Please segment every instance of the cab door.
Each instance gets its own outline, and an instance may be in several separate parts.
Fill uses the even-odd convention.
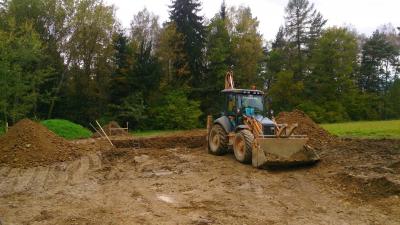
[[[226,97],[226,106],[225,115],[230,116],[236,116],[237,104],[236,97],[237,96],[231,93],[228,93]]]
[[[228,93],[226,96],[226,100],[225,115],[227,116],[232,127],[232,128],[236,128],[237,124],[238,124],[237,115],[237,108],[238,110],[237,101],[237,95],[233,93]]]

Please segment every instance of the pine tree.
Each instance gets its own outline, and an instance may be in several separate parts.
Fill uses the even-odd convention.
[[[388,41],[386,35],[382,33],[377,30],[373,34],[365,43],[362,48],[362,57],[360,74],[359,79],[359,85],[364,91],[378,93],[387,92],[389,85],[393,78],[394,71],[392,71],[398,63],[398,57],[400,53],[398,49],[395,45]]]
[[[132,61],[133,55],[132,50],[129,45],[129,41],[125,34],[123,30],[119,30],[114,36],[114,41],[113,46],[114,44],[115,54],[114,59],[115,69],[112,75],[110,82],[110,96],[109,103],[112,105],[117,105],[122,103],[123,98],[129,95],[130,89],[128,81],[128,76],[132,73],[133,59]]]
[[[225,20],[227,15],[226,6],[225,0],[223,0],[223,3],[221,5],[219,15],[222,20]]]
[[[282,48],[286,46],[285,35],[284,27],[282,26],[281,25],[275,37],[275,39],[272,44],[272,49],[278,49]]]
[[[288,40],[291,45],[293,50],[291,64],[292,69],[294,72],[294,76],[295,80],[302,80],[304,76],[304,72],[306,68],[307,60],[309,54],[317,38],[321,35],[323,26],[326,24],[327,20],[323,19],[322,15],[314,9],[314,4],[310,4],[308,0],[290,0],[285,10],[286,14],[285,19],[285,29]]]
[[[170,7],[170,20],[174,22],[176,26],[177,31],[183,35],[184,43],[184,51],[187,56],[189,66],[191,74],[191,82],[190,82],[193,87],[198,87],[200,83],[202,77],[203,67],[203,51],[205,44],[205,28],[203,24],[203,17],[198,15],[201,5],[198,0],[173,0],[172,4]]]

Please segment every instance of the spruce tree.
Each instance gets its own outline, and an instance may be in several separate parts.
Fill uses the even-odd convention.
[[[286,14],[285,19],[285,25],[286,35],[289,42],[293,50],[291,54],[293,55],[292,63],[291,68],[294,72],[294,76],[295,80],[302,80],[304,76],[304,72],[306,68],[307,60],[309,54],[318,37],[321,35],[323,26],[326,24],[327,20],[323,19],[322,15],[314,8],[314,4],[310,4],[308,0],[290,0],[285,10]]]
[[[109,101],[110,105],[116,105],[121,104],[124,97],[128,96],[130,90],[128,82],[128,78],[130,73],[132,73],[132,50],[128,43],[129,41],[123,30],[119,30],[114,36],[113,45],[115,52],[113,63],[115,64],[115,69],[110,80],[110,84]]]
[[[221,5],[220,11],[219,14],[221,19],[224,20],[225,20],[227,15],[226,6],[225,0],[224,0],[222,4]]]
[[[200,83],[202,77],[203,67],[203,52],[205,44],[205,28],[203,24],[204,17],[198,15],[200,10],[201,4],[198,0],[173,0],[170,9],[170,20],[175,23],[177,31],[183,35],[184,41],[184,51],[187,56],[188,60],[188,64],[190,69],[191,75],[191,83],[193,87],[198,87]]]

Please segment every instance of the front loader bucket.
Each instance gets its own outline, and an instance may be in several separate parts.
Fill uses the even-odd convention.
[[[255,143],[253,147],[252,154],[252,165],[255,167],[260,168],[272,166],[286,166],[304,164],[311,164],[319,161],[319,157],[313,148],[307,145],[308,138],[303,137],[299,137],[277,138],[272,137],[270,138],[256,138]]]

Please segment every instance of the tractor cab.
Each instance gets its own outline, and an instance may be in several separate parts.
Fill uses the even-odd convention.
[[[236,89],[228,89],[221,92],[225,94],[225,106],[224,111],[225,115],[230,115],[245,114],[249,116],[254,116],[257,114],[263,114],[264,109],[263,98],[263,92],[258,90]]]
[[[225,102],[223,110],[222,116],[228,117],[230,123],[230,127],[232,131],[239,127],[241,127],[245,124],[243,120],[244,116],[256,118],[263,126],[264,134],[267,135],[273,135],[275,125],[274,122],[264,116],[264,92],[259,90],[241,89],[226,89],[221,91],[225,96]]]

